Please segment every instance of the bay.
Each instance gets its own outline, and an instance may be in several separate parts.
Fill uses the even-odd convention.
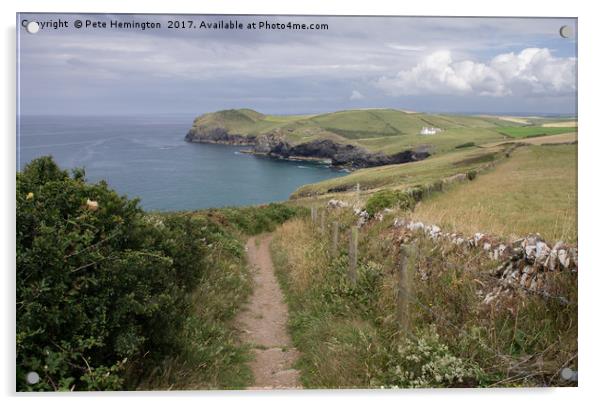
[[[109,117],[93,116],[22,116],[18,118],[17,151],[17,169],[21,170],[27,163],[40,156],[51,155],[64,170],[84,166],[88,181],[106,180],[109,186],[130,197],[139,197],[143,208],[149,210],[168,211],[189,210],[215,207],[253,205],[285,200],[299,186],[347,174],[342,171],[322,165],[309,162],[296,162],[261,158],[239,152],[244,147],[223,145],[200,144],[185,142],[184,137],[195,116],[181,115],[143,116],[113,116]]]

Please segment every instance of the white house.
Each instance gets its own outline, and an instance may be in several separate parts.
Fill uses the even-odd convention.
[[[431,135],[438,134],[436,133],[443,131],[439,128],[433,127],[423,127],[420,132],[421,135]]]

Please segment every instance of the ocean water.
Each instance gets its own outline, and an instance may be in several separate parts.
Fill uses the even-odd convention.
[[[191,143],[185,142],[184,137],[193,120],[193,116],[92,117],[21,116],[18,122],[17,153],[17,169],[21,170],[31,160],[44,155],[51,155],[62,168],[85,167],[88,181],[106,180],[112,188],[129,197],[139,197],[144,209],[161,211],[186,210],[214,207],[251,205],[286,200],[295,189],[302,185],[344,175],[344,172],[319,164],[285,161],[261,158],[239,152],[242,147]]]

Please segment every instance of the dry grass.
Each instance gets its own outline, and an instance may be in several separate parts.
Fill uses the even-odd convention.
[[[411,387],[414,383],[404,372],[424,372],[424,369],[407,362],[403,349],[410,345],[404,338],[425,343],[426,331],[435,331],[446,348],[432,346],[420,354],[419,363],[433,367],[434,374],[425,373],[424,385],[431,387],[520,386],[571,385],[558,377],[557,371],[566,365],[576,369],[577,338],[576,307],[519,291],[491,306],[482,305],[484,295],[499,284],[488,272],[499,264],[492,261],[480,250],[463,249],[450,242],[435,242],[424,236],[416,235],[405,242],[414,245],[415,258],[412,262],[409,330],[401,330],[397,317],[399,241],[404,232],[392,227],[393,217],[403,214],[399,212],[388,216],[382,222],[372,221],[360,229],[359,256],[357,285],[348,283],[348,242],[344,235],[336,254],[327,254],[332,239],[307,219],[291,221],[276,231],[272,247],[272,256],[291,311],[290,328],[295,345],[302,352],[298,365],[304,386],[311,388],[364,388],[384,386]],[[576,302],[577,287],[575,274],[558,273],[550,279],[550,294],[566,297],[572,303]],[[435,374],[447,375],[446,363],[435,359],[435,353],[443,359],[459,358],[467,378],[462,381],[440,381]],[[329,211],[326,224],[336,221],[346,229],[356,221],[349,208]]]
[[[571,132],[567,133],[555,135],[542,136],[538,137],[517,139],[513,140],[506,140],[502,142],[498,142],[487,144],[482,145],[482,147],[493,147],[502,145],[510,143],[518,143],[534,145],[560,144],[571,143],[577,142],[577,132]]]
[[[414,214],[414,218],[430,223],[434,223],[448,229],[467,233],[486,232],[511,238],[518,237],[537,232],[550,241],[561,240],[568,242],[577,242],[577,145],[559,145],[557,146],[533,146],[520,148],[505,162],[499,164],[493,171],[478,177],[472,182],[459,184],[448,192],[438,195],[418,205]]]
[[[554,122],[546,123],[541,126],[545,127],[576,127],[577,125],[577,121],[562,121],[558,122]]]
[[[323,273],[326,267],[327,257],[327,252],[321,245],[316,243],[311,226],[308,222],[301,219],[294,219],[283,224],[275,233],[273,244],[277,247],[276,251],[286,253],[286,257],[291,283],[291,287],[296,291],[302,291],[309,288],[311,283],[323,279]]]
[[[302,186],[291,195],[293,199],[311,195],[327,194],[331,190],[354,190],[357,183],[363,191],[369,190],[373,192],[380,187],[397,188],[403,188],[430,183],[453,175],[483,168],[503,155],[504,145],[487,148],[468,148],[430,157],[424,160],[401,164],[383,166],[358,170],[346,176],[335,178],[312,184]]]

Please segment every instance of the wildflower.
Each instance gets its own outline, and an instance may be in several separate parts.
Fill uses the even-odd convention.
[[[99,206],[98,202],[93,200],[87,199],[86,206],[87,209],[91,211],[97,211],[99,207]]]

